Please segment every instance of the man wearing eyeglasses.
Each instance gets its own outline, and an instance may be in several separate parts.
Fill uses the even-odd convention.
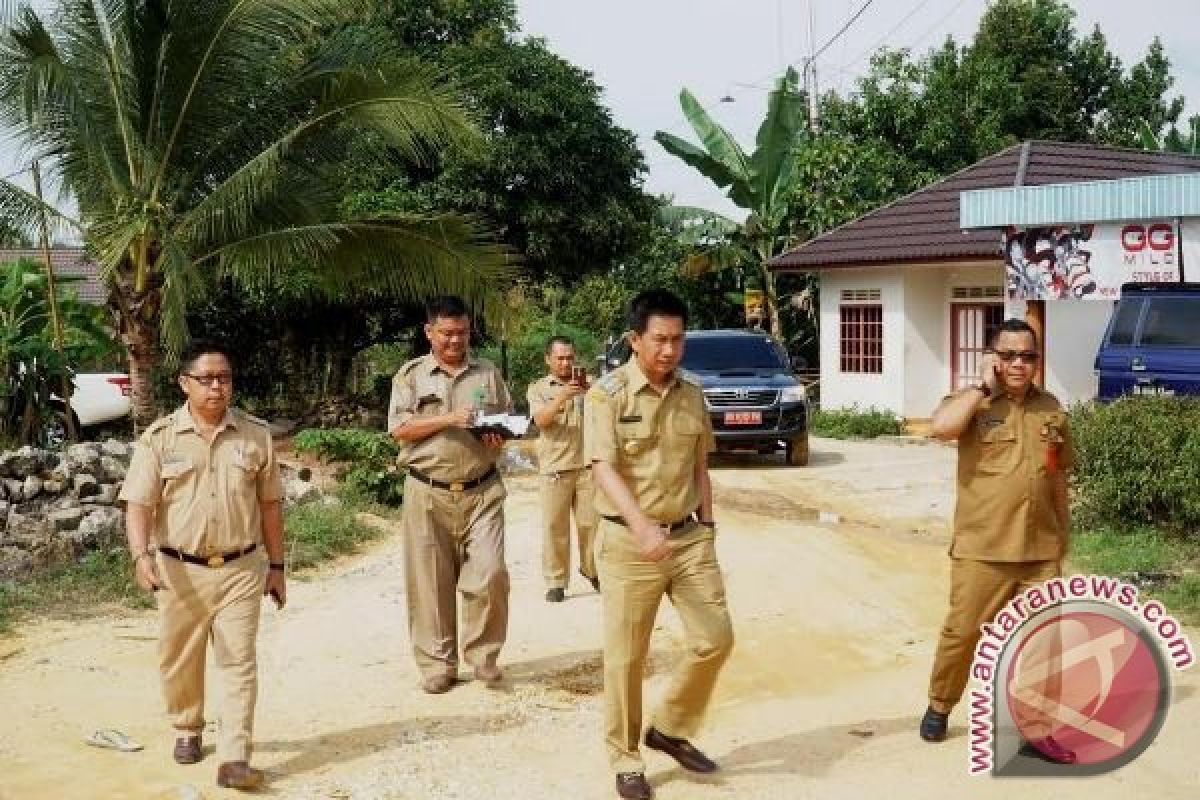
[[[173,757],[178,764],[193,764],[202,760],[206,652],[210,641],[220,685],[217,785],[250,791],[264,784],[264,772],[249,766],[257,688],[256,642],[262,598],[269,594],[280,609],[286,601],[282,505],[283,490],[269,429],[265,422],[231,407],[232,369],[228,353],[218,345],[196,341],[182,355],[178,382],[187,400],[181,408],[152,424],[139,439],[120,496],[126,504],[127,537],[140,587],[157,595],[160,622],[159,669],[167,709],[177,733]]]
[[[940,637],[930,680],[928,708],[920,724],[920,735],[925,741],[940,742],[946,739],[948,716],[964,692],[981,627],[1022,591],[1059,575],[1068,537],[1067,473],[1074,462],[1066,415],[1055,396],[1033,385],[1039,354],[1036,333],[1025,321],[1010,319],[1000,325],[982,362],[980,383],[944,399],[932,417],[932,436],[958,443],[957,498],[950,555],[952,559],[950,606]],[[1034,756],[1057,763],[1074,763],[1075,755],[1047,735],[1029,742]]]
[[[394,377],[387,429],[401,445],[400,459],[407,469],[403,502],[406,598],[411,642],[425,693],[440,694],[449,691],[457,682],[460,635],[463,659],[473,667],[474,677],[490,689],[500,686],[503,676],[497,661],[507,635],[509,579],[504,552],[504,503],[506,491],[495,465],[504,442],[498,434],[484,433],[477,436],[469,429],[477,411],[489,414],[511,411],[511,397],[499,371],[493,364],[470,354],[471,319],[462,299],[447,295],[427,302],[425,331],[432,353],[405,363]],[[462,595],[462,625],[458,621],[458,595]]]

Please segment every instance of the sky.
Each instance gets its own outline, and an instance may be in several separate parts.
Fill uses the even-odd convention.
[[[652,138],[656,129],[694,138],[677,104],[680,89],[686,86],[748,148],[752,146],[771,83],[790,63],[798,65],[809,51],[809,0],[517,0],[523,33],[544,38],[555,52],[593,74],[617,123],[636,133],[648,163],[647,190],[674,196],[676,203],[702,206],[741,217],[733,205],[706,179],[666,153]],[[880,46],[907,47],[920,54],[952,35],[961,43],[970,39],[989,0],[873,0],[857,20],[816,60],[820,90],[849,91],[864,72],[871,53]],[[1099,25],[1126,67],[1141,59],[1156,33],[1162,38],[1181,94],[1190,99],[1188,113],[1200,109],[1200,10],[1193,0],[1075,0],[1077,30],[1086,32]],[[867,0],[811,0],[815,44],[821,48]],[[0,176],[28,165],[10,142],[0,137]],[[40,8],[53,4],[48,0],[34,0]]]
[[[636,133],[648,164],[647,190],[674,196],[676,203],[701,206],[744,217],[706,178],[665,152],[652,138],[657,129],[696,139],[679,109],[678,92],[685,86],[749,150],[765,110],[767,90],[789,63],[799,65],[809,52],[809,0],[517,0],[523,33],[544,38],[555,52],[593,74],[617,123]],[[874,0],[854,23],[816,60],[819,89],[848,92],[866,69],[870,54],[880,46],[907,47],[920,54],[952,35],[961,44],[971,39],[988,0]],[[1193,0],[1076,0],[1076,29],[1086,33],[1098,24],[1126,67],[1141,60],[1156,33],[1162,40],[1177,80],[1175,90],[1191,100],[1185,115],[1200,108],[1200,9]],[[864,0],[812,0],[814,42],[819,49],[863,6]]]

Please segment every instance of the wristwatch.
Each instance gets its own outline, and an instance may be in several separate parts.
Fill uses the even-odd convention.
[[[269,562],[269,570],[285,571],[285,563],[281,562],[277,563]]]

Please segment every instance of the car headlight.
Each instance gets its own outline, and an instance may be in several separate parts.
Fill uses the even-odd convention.
[[[806,402],[806,391],[804,386],[796,386],[786,387],[782,390],[781,397],[781,402],[787,403]]]

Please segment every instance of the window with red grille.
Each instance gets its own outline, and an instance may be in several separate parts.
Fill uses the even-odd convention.
[[[883,365],[883,342],[882,305],[872,304],[840,305],[840,368],[843,373],[858,373],[881,374]]]

